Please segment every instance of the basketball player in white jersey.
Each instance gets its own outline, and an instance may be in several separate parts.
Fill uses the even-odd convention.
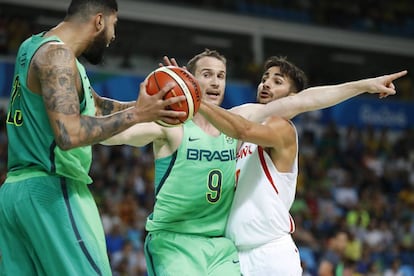
[[[243,142],[239,148],[237,159],[236,182],[236,190],[227,225],[226,236],[233,240],[238,248],[242,276],[258,275],[303,275],[298,250],[290,235],[295,230],[295,224],[289,212],[295,197],[298,168],[298,139],[295,127],[291,121],[275,116],[267,118],[263,124],[254,123],[203,101],[200,111],[211,123],[226,134]],[[283,58],[271,57],[266,61],[262,80],[258,87],[257,99],[259,103],[267,103],[303,90],[306,84],[306,77],[303,71]],[[391,81],[384,84],[389,88],[395,89]]]

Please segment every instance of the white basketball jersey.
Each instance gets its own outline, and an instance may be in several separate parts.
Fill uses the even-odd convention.
[[[251,143],[243,143],[238,153],[236,176],[237,185],[235,195],[230,213],[226,231],[226,236],[234,241],[239,250],[243,250],[259,246],[269,242],[274,241],[294,231],[295,227],[294,222],[289,212],[295,197],[297,176],[298,172],[298,151],[296,154],[294,165],[289,173],[279,172],[274,165],[269,155],[264,151],[262,147]],[[298,141],[296,132],[296,142]]]

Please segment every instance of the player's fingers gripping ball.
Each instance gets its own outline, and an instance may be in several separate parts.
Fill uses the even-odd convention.
[[[180,118],[180,124],[188,120],[192,119],[193,115],[198,111],[201,101],[201,90],[197,80],[195,78],[191,73],[184,69],[176,66],[163,66],[151,72],[147,78],[147,84],[146,89],[148,94],[153,95],[159,92],[160,89],[170,82],[173,82],[177,85],[165,94],[164,99],[172,97],[184,95],[186,99],[177,103],[167,106],[167,109],[186,112],[186,116]],[[158,124],[169,127],[177,125],[172,125],[163,121],[157,121]]]

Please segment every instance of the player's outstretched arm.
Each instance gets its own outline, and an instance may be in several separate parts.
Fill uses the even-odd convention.
[[[106,145],[128,145],[137,147],[141,147],[147,145],[152,142],[153,142],[157,139],[161,139],[165,138],[165,132],[164,129],[166,128],[159,125],[154,122],[149,122],[147,123],[142,123],[136,124],[125,130],[101,142],[101,144]]]
[[[244,113],[248,114],[246,117],[253,121],[259,122],[263,121],[266,117],[273,115],[281,116],[289,119],[301,113],[325,108],[329,107],[361,94],[364,93],[379,94],[380,98],[396,94],[394,83],[392,82],[408,74],[406,70],[397,73],[371,78],[354,81],[336,85],[322,86],[310,88],[304,90],[296,95],[290,96],[276,100],[265,105],[246,105]]]
[[[257,144],[268,147],[283,147],[285,142],[289,140],[291,137],[295,137],[293,129],[290,123],[286,120],[280,117],[276,117],[274,116],[266,120],[266,124],[257,123],[245,119],[241,116],[228,111],[216,105],[203,101],[202,102],[199,111],[202,115],[218,129],[225,134],[238,140]]]
[[[236,114],[229,112],[218,106],[213,105],[203,100],[202,101],[198,112],[203,115],[206,119],[222,132],[231,137],[241,140],[243,137],[243,131],[250,128],[254,123],[247,120]]]

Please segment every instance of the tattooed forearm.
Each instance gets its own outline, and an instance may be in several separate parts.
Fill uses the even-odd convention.
[[[114,112],[114,105],[113,101],[106,100],[102,100],[101,107],[101,111],[102,115],[108,115]]]
[[[115,117],[102,120],[102,119],[95,117],[86,117],[81,119],[81,135],[85,135],[84,139],[90,137],[89,143],[93,144],[93,143],[101,141],[104,137],[109,136],[109,137],[113,135],[120,130],[124,120],[123,116],[113,116]]]
[[[115,100],[102,97],[100,97],[95,94],[95,100],[97,109],[96,114],[98,116],[103,116],[111,114],[125,109],[134,106],[135,102],[120,102]]]
[[[82,117],[80,121],[79,139],[83,141],[81,144],[86,145],[90,145],[98,143],[124,130],[129,126],[132,125],[132,120],[133,116],[129,111],[125,113],[118,113],[108,117]],[[127,122],[131,123],[130,125],[126,124]]]
[[[84,116],[80,117],[80,124],[74,124],[70,121],[64,122],[57,120],[55,121],[58,131],[56,138],[57,145],[61,148],[65,150],[80,146],[90,145],[98,143],[112,136],[126,128],[125,124],[126,118],[131,117],[126,114],[122,114],[118,113],[110,117],[94,117]]]

